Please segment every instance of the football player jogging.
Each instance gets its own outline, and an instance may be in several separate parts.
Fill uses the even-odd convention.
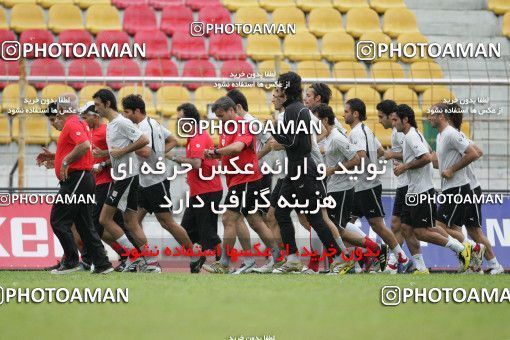
[[[405,198],[408,188],[407,175],[396,176],[396,193],[393,207],[393,211],[391,221],[391,228],[399,244],[402,246],[405,239],[410,252],[414,259],[420,263],[424,261],[421,253],[420,244],[413,232],[408,225],[401,223],[401,213],[405,202]],[[384,100],[376,106],[378,113],[379,123],[386,129],[392,129],[391,145],[391,149],[385,151],[384,156],[386,160],[393,160],[394,164],[402,162],[402,155],[404,139],[404,134],[396,130],[392,125],[391,114],[397,110],[397,104],[391,100]],[[397,273],[398,265],[397,261],[393,253],[390,253],[388,264],[385,271],[392,274]]]
[[[99,115],[108,120],[106,135],[108,150],[96,150],[97,157],[110,155],[112,174],[114,182],[101,211],[99,221],[115,240],[125,249],[131,253],[134,247],[139,251],[148,248],[147,239],[143,230],[138,222],[137,207],[137,200],[139,165],[134,152],[149,144],[149,140],[131,121],[120,114],[117,110],[117,103],[114,95],[109,89],[101,89],[93,95],[95,108]],[[136,270],[140,266],[140,271],[144,272],[149,269],[148,265],[153,263],[153,258],[142,256],[132,256],[126,262],[124,272]],[[124,222],[135,243],[131,243],[122,229],[113,219],[118,209],[122,211]]]
[[[391,116],[392,122],[397,131],[404,133],[403,162],[398,164],[394,167],[395,176],[408,175],[408,189],[407,198],[401,216],[402,222],[412,227],[418,240],[431,243],[448,248],[457,254],[459,259],[463,264],[463,271],[468,268],[471,256],[471,244],[463,243],[452,237],[442,228],[435,227],[436,211],[435,200],[435,192],[432,182],[432,158],[424,138],[418,131],[413,110],[407,104],[401,104]],[[416,274],[427,274],[428,270],[423,262],[418,260],[416,264]],[[417,200],[411,206],[410,194]]]
[[[378,157],[385,154],[380,143],[376,138],[374,134],[363,122],[366,118],[366,107],[363,101],[357,98],[353,98],[346,102],[344,115],[345,123],[351,126],[351,131],[349,135],[350,142],[355,145],[359,156],[367,164],[363,169],[363,173],[359,175],[354,188],[354,202],[352,216],[350,223],[354,223],[358,218],[365,216],[373,230],[378,234],[389,247],[396,257],[402,272],[406,272],[412,267],[412,262],[407,257],[391,230],[386,227],[384,220],[384,213],[381,200],[382,190],[382,185],[378,176],[374,174],[373,179],[369,180],[366,169],[371,165],[377,167]]]

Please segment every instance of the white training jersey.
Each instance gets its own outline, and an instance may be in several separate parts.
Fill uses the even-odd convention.
[[[391,151],[397,153],[402,153],[403,151],[404,137],[404,133],[402,132],[398,132],[395,127],[392,129],[391,150]],[[404,174],[400,174],[402,175],[396,176],[396,178],[397,188],[401,188],[407,186],[408,184],[408,178],[409,177]]]
[[[338,164],[352,159],[356,154],[356,149],[349,141],[347,137],[342,134],[339,130],[335,128],[331,132],[324,140],[324,146],[325,154],[324,156],[326,167],[334,167]],[[334,174],[328,177],[327,182],[327,193],[338,192],[352,189],[354,186],[354,181],[350,180],[351,175],[347,174]]]
[[[449,168],[460,160],[469,145],[469,142],[462,133],[449,125],[444,130],[437,135],[437,150],[436,152],[438,156],[439,170],[441,174],[445,169]],[[455,172],[450,179],[442,178],[441,184],[441,188],[443,191],[448,189],[462,186],[469,183],[466,172],[466,167]]]
[[[403,158],[404,163],[409,163],[418,158],[429,153],[429,147],[424,137],[413,127],[411,127],[407,134],[404,135]],[[432,177],[432,163],[428,163],[428,164],[420,168],[407,170],[402,176],[406,176],[408,180],[408,193],[413,193],[418,194],[426,192],[432,188],[433,188]]]
[[[474,169],[472,163],[470,163],[466,168],[466,174],[468,178],[469,186],[470,184],[470,189],[472,190],[480,186],[480,184],[474,172]],[[469,144],[473,144],[473,141],[467,138],[463,132],[460,133],[468,140]]]

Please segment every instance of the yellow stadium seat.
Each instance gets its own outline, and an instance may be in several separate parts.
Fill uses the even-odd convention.
[[[188,91],[185,87],[181,86],[164,86],[159,88],[156,94],[157,102],[157,111],[161,113],[163,117],[170,117],[176,115],[178,106],[183,103],[190,102],[190,96]]]
[[[350,78],[363,79],[368,77],[366,69],[364,64],[352,61],[342,61],[344,62],[339,62],[334,65],[333,72],[333,76],[336,78]],[[348,91],[352,87],[356,85],[352,84],[341,84],[336,86],[340,91],[344,92]]]
[[[0,8],[0,29],[8,29],[9,27],[9,26],[6,19],[5,12],[3,8]]]
[[[258,1],[256,0],[223,0],[223,5],[230,11],[236,11],[241,8],[246,7],[258,7]]]
[[[48,29],[52,30],[55,33],[59,33],[65,30],[72,29],[84,29],[83,21],[80,8],[72,4],[57,4],[52,6],[49,10],[48,15]]]
[[[403,33],[397,38],[397,42],[404,46],[409,43],[428,43],[428,39],[422,34],[417,32],[415,33]],[[421,58],[420,54],[420,50],[417,46],[416,50],[417,52],[413,57],[409,58],[403,55],[400,60],[405,63],[410,63],[418,61],[422,61],[433,60],[429,56],[425,56],[425,58]],[[413,54],[413,48],[408,48],[403,51],[408,51],[405,53]],[[426,52],[426,49],[423,50]]]
[[[20,100],[19,89],[19,85],[16,83],[10,84],[5,87],[2,93],[2,110],[5,112],[9,111],[9,109],[15,109],[21,107]],[[30,100],[37,99],[37,93],[36,89],[32,86],[28,85],[25,90],[25,98]]]
[[[243,88],[239,89],[245,96],[247,100],[249,107],[249,112],[254,116],[260,119],[264,120],[270,118],[271,109],[267,100],[266,94],[264,90],[260,88]]]
[[[52,126],[50,124],[50,137],[52,141],[56,142],[58,139],[60,135],[60,131],[56,129]]]
[[[331,8],[332,4],[330,0],[297,0],[295,4],[305,12],[309,12],[314,9],[321,8]]]
[[[406,6],[404,0],[371,0],[370,3],[370,7],[374,9],[376,11],[381,14],[385,12],[386,10],[394,8],[406,8]]]
[[[368,1],[366,0],[333,0],[333,4],[335,8],[336,8],[343,13],[345,13],[354,8],[369,8]]]
[[[49,132],[48,121],[45,116],[37,115],[27,115],[25,121],[25,143],[35,145],[48,145],[51,141]],[[17,142],[19,141],[19,117],[14,117],[12,121],[13,122],[12,131],[12,139]]]
[[[11,136],[10,121],[9,117],[4,115],[0,115],[0,144],[7,144],[11,143],[12,139]]]
[[[268,16],[266,11],[262,8],[257,6],[255,7],[242,7],[238,9],[235,15],[235,21],[236,23],[259,24],[263,24],[268,22]]]
[[[344,30],[342,26],[342,19],[340,13],[336,10],[330,7],[325,8],[316,8],[311,11],[309,15],[309,26],[310,32],[319,37],[323,37],[326,33],[335,32],[343,32]]]
[[[52,5],[57,4],[71,4],[74,2],[71,0],[37,0],[36,3],[44,8],[50,8]]]
[[[259,6],[271,12],[278,8],[283,7],[287,8],[296,6],[295,2],[292,0],[259,0]]]
[[[49,84],[44,87],[41,92],[40,98],[43,99],[56,99],[60,96],[69,93],[75,93],[75,91],[71,86],[62,84]]]
[[[443,78],[443,72],[441,66],[431,61],[419,61],[411,64],[410,69],[409,78],[416,79],[431,78],[435,79],[439,79]],[[411,88],[418,92],[422,92],[426,90],[426,89],[430,87],[429,85],[412,85]]]
[[[225,91],[223,89],[219,89],[211,86],[201,86],[195,90],[194,97],[194,103],[198,110],[203,116],[207,116],[207,104],[213,104],[216,100],[225,95]]]
[[[279,65],[279,69],[277,66],[275,61],[271,60],[267,60],[259,63],[258,64],[258,72],[265,76],[266,73],[273,73],[277,76],[280,74],[285,73],[291,71],[291,67],[290,64],[284,61],[280,61]],[[278,68],[279,72],[276,72]]]
[[[353,98],[359,98],[365,103],[367,112],[367,117],[374,117],[376,112],[376,105],[381,101],[381,97],[379,93],[371,87],[367,85],[360,85],[353,87],[347,91],[346,96],[346,101]]]
[[[46,29],[46,25],[44,15],[42,8],[34,4],[17,4],[12,8],[11,13],[11,22],[10,26],[16,33],[20,33],[28,29]]]
[[[373,64],[371,68],[372,74],[373,79],[379,79],[383,78],[388,79],[400,79],[405,78],[404,71],[402,67],[399,63],[391,61],[380,61]],[[374,85],[374,88],[379,91],[384,91],[395,85],[390,83],[388,84],[378,84]]]
[[[422,104],[421,106],[423,114],[428,114],[430,107],[435,104],[444,102],[442,100],[451,100],[455,98],[455,95],[445,86],[431,86],[425,90],[422,95]]]
[[[186,138],[182,137],[180,137],[180,135],[178,132],[177,122],[177,118],[175,117],[173,117],[169,119],[166,127],[174,137],[176,137],[178,144],[178,146],[185,146],[186,144]]]
[[[2,3],[4,7],[10,8],[18,4],[36,4],[36,0],[1,0],[0,3],[1,5]]]
[[[322,38],[322,49],[321,53],[322,57],[331,62],[342,61],[352,61],[356,60],[355,51],[355,44],[354,40],[352,36],[344,32],[333,32],[325,34]]]
[[[462,125],[461,126],[461,131],[469,138],[471,138],[471,134],[470,123],[467,121],[463,121]]]
[[[503,35],[510,39],[510,12],[507,12],[503,17],[503,26],[502,31]]]
[[[152,93],[149,88],[140,86],[128,85],[119,89],[117,96],[119,105],[122,103],[122,99],[127,96],[133,94],[137,95],[141,95],[145,103],[145,109],[148,116],[153,117],[157,117],[156,111],[156,107],[154,106],[154,102]],[[119,106],[119,110],[121,109]]]
[[[354,37],[357,38],[361,37],[365,33],[372,33],[381,32],[379,18],[376,12],[369,8],[354,8],[347,11],[346,26],[346,31]]]
[[[86,9],[93,5],[100,4],[107,4],[107,5],[111,4],[111,0],[74,0],[74,4],[78,6],[83,9]]]
[[[391,147],[392,137],[392,130],[391,128],[385,129],[381,124],[377,122],[374,126],[374,130],[373,131],[377,138],[381,143],[384,148],[389,147]]]
[[[341,92],[337,89],[333,87],[331,88],[332,94],[329,104],[332,108],[338,120],[342,123],[343,123],[344,104],[343,100],[343,96]]]
[[[86,29],[90,31],[91,33],[96,34],[101,31],[106,30],[122,30],[122,27],[120,19],[120,15],[117,9],[113,6],[106,4],[97,4],[89,7],[87,11],[86,18]]]
[[[297,73],[303,78],[331,78],[329,67],[330,66],[320,61],[302,61],[297,64]]]
[[[418,96],[413,90],[406,86],[402,85],[396,85],[386,90],[383,96],[383,99],[389,99],[394,101],[398,104],[406,104],[410,106],[414,111],[416,116],[421,118],[422,112],[419,106]]]
[[[390,44],[392,39],[385,34],[381,32],[371,32],[369,33],[365,33],[358,39],[361,41],[368,41],[371,46],[372,42],[376,45],[379,44]],[[370,61],[375,61],[390,60],[389,52],[385,52],[387,53],[382,54],[380,58],[376,56],[376,58]],[[394,56],[390,59],[396,61],[398,57]],[[357,46],[360,51],[364,51],[363,50],[359,45]]]
[[[419,33],[419,29],[418,29],[415,16],[413,12],[405,8],[394,8],[386,10],[384,16],[383,32],[387,34],[393,38],[397,38],[400,34],[407,33]]]
[[[80,97],[80,105],[83,105],[92,100],[94,99],[92,98],[95,93],[101,89],[106,89],[104,88],[111,90],[110,88],[104,85],[86,85],[81,89],[79,97]]]
[[[502,15],[510,11],[510,2],[507,0],[488,0],[488,9],[495,13],[497,15]]]
[[[302,33],[298,33],[294,35],[289,35],[285,37],[284,42],[284,54],[288,59],[292,61],[313,60],[319,60],[322,58],[318,52],[317,39],[310,33],[304,32]]]
[[[282,57],[283,55],[280,45],[280,38],[276,35],[263,35],[256,34],[248,36],[247,41],[246,53],[254,60],[258,61],[267,60],[274,60],[275,57]]]
[[[296,29],[296,33],[307,32],[308,30],[306,23],[305,16],[303,12],[299,8],[293,7],[286,7],[284,8],[279,8],[275,9],[272,15],[272,19],[273,23],[277,25],[279,24],[283,25],[294,24]],[[282,37],[285,35],[283,33],[279,35]]]

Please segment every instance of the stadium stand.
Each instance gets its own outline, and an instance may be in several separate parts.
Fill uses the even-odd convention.
[[[115,43],[121,46],[124,44],[129,44],[130,39],[128,35],[125,31],[113,31],[108,30],[104,31],[101,31],[97,34],[96,39],[96,45],[105,44],[110,47]]]
[[[131,59],[125,58],[123,59],[114,59],[110,60],[106,73],[107,76],[118,76],[122,77],[135,76],[141,76],[141,72],[139,64],[135,61]],[[111,83],[107,84],[112,88],[116,90],[120,89],[120,87],[127,85],[131,85],[131,82],[127,83],[117,83],[119,82]]]
[[[270,12],[282,7],[289,8],[297,6],[293,0],[259,0],[259,2],[260,6]]]
[[[275,35],[250,35],[247,39],[247,43],[246,52],[253,60],[260,61],[265,60],[272,59],[283,56],[280,45],[280,39]]]
[[[344,61],[352,61],[356,60],[355,51],[355,42],[351,35],[344,32],[330,32],[325,34],[322,38],[322,48],[321,53],[322,57],[331,62]]]
[[[258,7],[258,0],[224,0],[223,3],[226,8],[231,11],[237,11],[244,8],[249,7]]]
[[[157,111],[162,114],[163,117],[171,117],[176,115],[178,106],[183,103],[191,101],[188,90],[184,87],[180,86],[163,86],[158,89],[157,94]]]
[[[370,7],[380,14],[382,14],[386,12],[386,10],[390,9],[399,8],[406,8],[406,6],[404,0],[371,0],[370,3]]]
[[[338,78],[358,78],[360,79],[368,77],[366,69],[363,63],[359,63],[354,61],[341,61],[343,62],[338,62],[334,65],[333,72],[333,77]],[[348,84],[340,84],[335,86],[342,92],[347,92],[354,85]]]
[[[347,12],[346,21],[346,31],[354,37],[359,39],[363,34],[370,33],[376,33],[381,32],[381,28],[379,22],[379,18],[376,12],[369,8],[352,8]]]
[[[306,24],[305,14],[297,7],[279,7],[281,8],[276,8],[272,14],[272,20],[274,24],[286,25],[290,23],[294,24],[296,29],[296,33],[308,32],[308,28]],[[279,35],[282,37],[284,36],[283,32]]]
[[[25,30],[30,29],[46,29],[47,27],[45,20],[44,15],[42,8],[34,4],[22,4],[15,4],[11,11],[11,15],[10,28],[16,32],[16,33],[20,33]]]
[[[29,29],[22,32],[20,36],[19,40],[21,44],[27,43],[40,44],[44,44],[44,43],[48,44],[53,43],[54,39],[53,35],[50,30],[42,29]],[[29,58],[34,58],[35,52],[31,51],[27,56]],[[15,35],[13,39],[15,41]]]
[[[179,75],[177,67],[174,62],[170,59],[152,59],[147,62],[144,75],[148,77],[174,77]],[[158,90],[162,86],[165,84],[161,83],[152,83],[148,85],[150,89],[154,91]]]
[[[73,59],[69,65],[68,70],[68,76],[93,76],[102,77],[102,70],[101,66],[97,60],[91,59]],[[82,82],[75,83],[69,83],[74,89],[79,90],[87,84]]]
[[[391,61],[380,61],[373,64],[371,68],[372,73],[372,77],[375,79],[381,78],[388,79],[400,79],[405,78],[404,71],[403,67],[399,63]],[[391,84],[377,84],[373,87],[378,91],[382,92],[386,90],[392,86]]]
[[[301,33],[297,33],[294,35],[289,35],[285,37],[284,42],[284,54],[288,59],[292,61],[315,60],[319,60],[322,58],[318,52],[318,44],[317,40],[313,34],[306,32]]]
[[[138,31],[147,30],[151,31],[157,29],[157,24],[156,17],[155,13],[151,7],[147,5],[130,5],[124,10],[123,24],[123,28],[128,34],[133,35]]]
[[[189,23],[193,21],[193,14],[192,10],[188,7],[183,5],[173,6],[164,7],[161,13],[161,20],[160,29],[164,32],[169,35],[173,35],[177,31],[187,32],[189,29]]]
[[[415,33],[419,32],[417,27],[416,18],[414,14],[409,10],[405,8],[391,8],[386,11],[384,15],[384,19],[383,32],[387,34],[392,38],[397,38],[400,34],[407,33]]]
[[[342,24],[342,17],[338,11],[330,7],[325,7],[323,8],[315,8],[310,12],[309,17],[309,28],[311,33],[318,37],[322,37],[326,34],[331,33],[344,32]]]
[[[209,38],[209,56],[214,58],[218,60],[239,59],[245,59],[246,57],[243,46],[241,36],[234,34],[230,35],[222,34],[212,34]]]
[[[177,31],[179,32],[175,32],[172,38],[172,45],[171,47],[172,55],[180,59],[207,59],[207,56],[205,44],[205,39],[202,37],[193,37],[187,32]]]
[[[122,29],[119,11],[115,7],[108,4],[95,4],[88,7],[86,14],[86,29],[90,31],[91,33],[96,34],[102,31],[112,30],[117,31],[123,30]]]
[[[330,0],[296,0],[296,4],[299,8],[305,12],[309,12],[315,9],[330,8],[332,7],[332,4]]]
[[[206,60],[188,60],[184,66],[182,77],[216,77],[216,71],[213,65],[210,61]],[[189,83],[185,85],[191,90],[195,90],[202,84],[196,83]]]
[[[367,0],[333,0],[333,4],[335,8],[337,8],[340,12],[345,13],[349,11],[350,9],[359,8],[367,8],[369,7],[368,2]]]
[[[55,33],[60,33],[66,30],[79,30],[84,28],[83,22],[82,15],[80,8],[72,4],[66,3],[60,3],[54,5],[49,9],[48,16],[48,29],[52,30]]]
[[[146,52],[146,58],[151,59],[166,58],[170,58],[170,53],[168,47],[167,37],[162,31],[158,30],[153,30],[151,31],[147,30],[137,32],[134,37],[134,42],[141,45],[145,44]]]
[[[248,62],[244,60],[229,60],[224,62],[221,68],[220,73],[222,77],[231,77],[231,74],[237,75],[244,74],[247,76],[253,73],[253,66]]]
[[[63,64],[57,59],[49,58],[39,58],[33,60],[30,70],[30,75],[35,76],[64,76],[65,72]],[[47,84],[43,83],[35,83],[34,86],[39,90],[43,88]]]

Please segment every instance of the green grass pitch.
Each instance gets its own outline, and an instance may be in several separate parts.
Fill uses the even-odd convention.
[[[387,284],[403,287],[465,287],[510,288],[509,276],[435,274],[426,276],[400,275],[376,275],[372,274],[337,276],[311,275],[194,275],[179,273],[164,273],[160,275],[128,273],[115,273],[104,276],[95,276],[81,272],[56,277],[47,272],[15,272],[1,271],[0,276],[0,287],[56,287],[79,288],[92,287],[129,288],[129,302],[125,304],[60,304],[56,303],[28,304],[11,303],[0,305],[0,339],[226,339],[243,336],[263,339],[263,335],[271,335],[278,339],[455,339],[461,338],[510,339],[510,304],[409,303],[395,307],[384,307],[380,301],[380,289]]]

